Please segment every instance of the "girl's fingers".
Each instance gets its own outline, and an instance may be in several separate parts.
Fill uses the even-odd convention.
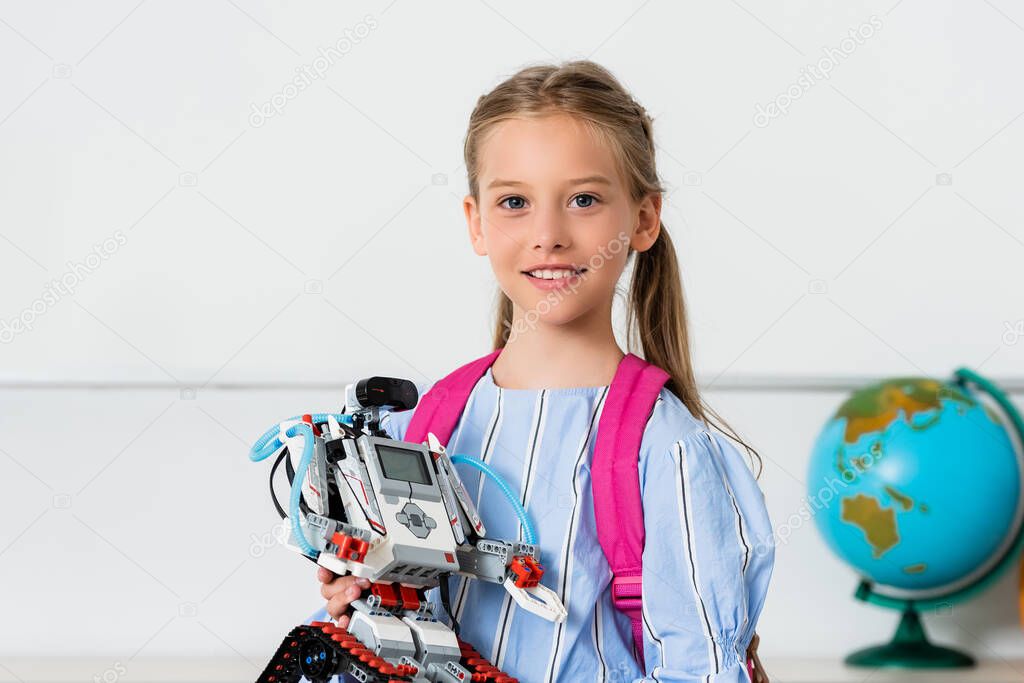
[[[336,620],[348,609],[348,605],[354,600],[358,598],[362,590],[357,586],[349,586],[347,589],[339,591],[332,597],[328,599],[327,610]]]
[[[322,597],[326,600],[330,600],[339,592],[339,588],[331,584],[322,584],[320,588],[320,592]]]
[[[321,594],[325,599],[329,600],[340,593],[342,593],[352,586],[353,581],[353,577],[347,576],[337,578],[333,582],[326,583],[321,585]]]
[[[329,600],[328,599],[326,610],[336,620],[340,618],[348,608],[349,601],[342,596],[338,596]]]
[[[347,612],[351,602],[360,597],[362,590],[370,585],[370,580],[355,577],[350,575],[340,577],[321,586],[321,594],[327,601],[327,611],[336,621],[340,626],[347,626],[348,620]]]
[[[326,583],[322,583],[320,590],[322,597],[329,600],[342,593],[354,587],[358,590],[353,594],[353,599],[359,595],[359,589],[369,587],[370,583],[369,580],[362,578],[357,578],[351,575],[347,575],[338,577],[331,581]]]
[[[340,579],[345,579],[354,580],[360,585],[367,588],[370,584],[370,580],[363,578],[357,578],[353,575],[348,575],[340,576],[322,566],[318,567],[317,578],[322,583],[328,584]]]

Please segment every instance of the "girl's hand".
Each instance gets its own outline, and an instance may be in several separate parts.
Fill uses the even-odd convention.
[[[747,653],[747,657],[752,660],[754,671],[753,679],[755,683],[770,683],[766,672],[758,656],[757,651],[759,643],[759,635],[755,632],[748,646]]]
[[[369,587],[369,580],[351,575],[338,576],[331,571],[323,567],[318,567],[317,578],[322,583],[321,594],[327,601],[327,611],[340,627],[347,627],[349,622],[348,609],[351,602],[359,597],[363,588]]]

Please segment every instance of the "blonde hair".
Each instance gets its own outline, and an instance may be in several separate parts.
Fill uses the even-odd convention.
[[[479,202],[480,150],[493,126],[508,119],[564,113],[576,118],[612,149],[634,202],[639,202],[649,194],[665,192],[656,172],[652,119],[608,70],[589,60],[575,60],[556,65],[547,64],[525,67],[479,98],[470,118],[464,145],[464,156],[471,195]],[[678,397],[698,420],[715,425],[735,439],[762,465],[761,457],[700,397],[691,361],[685,301],[675,249],[663,222],[653,247],[640,253],[630,248],[629,257],[635,259],[627,301],[627,348],[634,349],[635,335],[639,337],[644,359],[670,373],[665,387]],[[499,288],[493,344],[495,350],[504,347],[512,330],[513,304]]]

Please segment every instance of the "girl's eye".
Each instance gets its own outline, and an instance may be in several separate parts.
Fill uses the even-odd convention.
[[[576,204],[577,208],[588,208],[598,201],[597,198],[590,194],[585,193],[581,193],[573,197],[573,199],[585,199],[586,201],[582,204]]]
[[[525,207],[525,199],[520,196],[510,196],[500,201],[498,206],[513,210],[518,210]],[[578,200],[582,200],[582,203],[576,202],[576,208],[589,208],[599,201],[595,196],[588,193],[581,193],[574,196],[571,201]]]
[[[505,208],[516,209],[520,209],[525,201],[522,197],[516,196],[511,196],[499,202],[499,206],[504,206]],[[510,205],[506,206],[506,202],[519,202],[519,205]]]

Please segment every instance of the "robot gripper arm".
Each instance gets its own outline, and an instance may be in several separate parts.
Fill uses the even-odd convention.
[[[520,607],[546,619],[558,623],[563,622],[567,615],[567,610],[556,593],[539,582],[545,570],[538,562],[539,549],[532,544],[496,539],[481,539],[474,545],[460,546],[457,550],[457,557],[460,568],[458,574],[495,583],[501,583]]]
[[[567,612],[558,595],[539,582],[544,570],[539,561],[539,549],[533,544],[485,538],[486,532],[479,514],[444,447],[433,433],[427,433],[427,444],[431,453],[445,505],[449,512],[449,521],[458,544],[457,555],[461,575],[502,584],[520,607],[551,621],[560,622],[566,618]]]

